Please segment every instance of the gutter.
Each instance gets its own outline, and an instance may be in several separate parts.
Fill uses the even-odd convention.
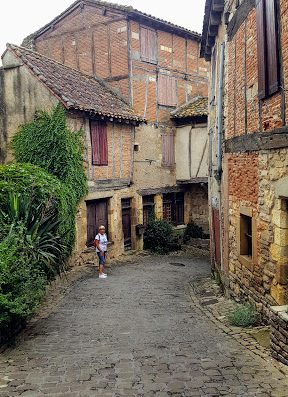
[[[222,176],[222,145],[223,123],[223,93],[224,71],[225,49],[225,43],[224,41],[221,45],[220,60],[220,76],[219,81],[218,100],[217,123],[218,137],[217,160],[217,167],[216,178],[219,182],[220,181]]]

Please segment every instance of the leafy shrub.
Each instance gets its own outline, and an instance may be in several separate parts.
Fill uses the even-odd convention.
[[[44,202],[34,209],[32,200],[25,196],[21,196],[12,192],[7,199],[5,210],[0,212],[0,226],[9,225],[9,234],[21,226],[22,234],[21,232],[23,246],[25,249],[25,254],[28,254],[29,259],[38,264],[46,273],[49,277],[54,275],[62,270],[60,260],[62,252],[65,248],[62,243],[60,235],[58,233],[59,220],[57,220],[57,210],[48,203]]]
[[[83,151],[83,137],[82,131],[76,132],[72,132],[67,126],[65,109],[59,104],[49,113],[42,111],[37,112],[32,122],[26,124],[21,126],[12,141],[12,145],[17,163],[30,163],[42,168],[57,178],[62,183],[61,188],[61,206],[59,207],[58,214],[60,222],[59,227],[59,232],[63,237],[64,244],[67,248],[66,257],[70,254],[74,246],[75,240],[75,223],[77,208],[82,197],[86,195],[87,191],[87,182],[84,168]]]
[[[25,231],[19,226],[18,228],[10,232],[8,236],[0,243],[0,326],[1,334],[8,332],[10,327],[22,321],[28,316],[34,312],[45,292],[45,288],[47,280],[44,271],[34,262],[26,251],[25,243],[23,244],[24,239],[22,233]]]
[[[200,238],[202,239],[210,237],[204,233],[202,227],[199,226],[192,221],[187,224],[187,225],[184,236],[184,242],[188,242],[191,238]]]
[[[171,248],[173,228],[166,220],[161,220],[151,219],[148,224],[145,231],[144,236],[144,248],[160,254],[164,254],[169,252]]]
[[[68,200],[67,188],[56,178],[49,174],[44,170],[36,166],[29,164],[12,164],[0,167],[0,241],[6,236],[10,227],[11,223],[15,222],[18,215],[23,222],[28,213],[35,218],[37,213],[39,221],[40,209],[42,210],[41,217],[47,217],[52,211],[55,215],[55,223],[57,220],[57,226],[54,233],[61,236],[63,248],[59,261],[63,260],[69,254],[74,243],[75,235],[75,218],[71,219],[71,207]],[[23,209],[14,207],[16,203],[12,201],[18,198],[22,197],[21,204],[23,207],[25,200],[29,202],[29,208]],[[18,206],[21,205],[18,199]]]
[[[231,325],[241,327],[247,327],[255,325],[257,323],[259,316],[255,308],[252,304],[246,304],[244,305],[238,305],[233,311],[229,313],[228,320]]]

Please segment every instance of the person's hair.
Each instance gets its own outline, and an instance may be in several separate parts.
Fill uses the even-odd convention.
[[[105,231],[105,227],[106,226],[102,225],[98,227],[100,228],[98,230],[104,229]]]

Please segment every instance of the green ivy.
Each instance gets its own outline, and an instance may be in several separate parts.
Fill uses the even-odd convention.
[[[87,193],[87,180],[85,175],[83,153],[84,149],[83,144],[83,131],[74,132],[69,129],[67,125],[67,118],[65,109],[59,104],[49,113],[45,111],[40,111],[36,113],[34,118],[31,122],[21,126],[12,141],[12,146],[16,161],[20,163],[29,163],[40,167],[57,178],[61,183],[61,205],[59,210],[59,214],[61,221],[59,228],[60,233],[63,237],[68,250],[67,254],[71,253],[75,240],[75,221],[78,205],[80,201]]]

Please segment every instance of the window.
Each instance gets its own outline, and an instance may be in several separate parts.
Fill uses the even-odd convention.
[[[162,135],[162,152],[163,150],[162,157],[162,165],[164,166],[171,167],[175,165],[175,158],[174,139],[174,134],[171,132],[164,132]]]
[[[252,240],[252,217],[242,214],[240,214],[240,256],[244,256],[248,259],[252,260],[253,249]]]
[[[143,196],[143,224],[146,225],[147,225],[150,219],[153,218],[154,214],[154,210],[155,206],[154,201],[154,195],[150,195],[146,196]]]
[[[91,144],[92,148],[92,164],[99,166],[108,165],[108,156],[107,133],[107,125],[102,122],[94,121],[90,121]]]
[[[241,204],[240,209],[239,220],[239,224],[237,234],[238,258],[242,265],[246,266],[248,269],[252,270],[253,266],[257,261],[257,252],[256,225],[256,221],[253,215],[253,209],[249,207],[243,206]]]
[[[179,225],[184,223],[184,193],[166,193],[168,194],[163,194],[163,218],[167,220],[168,222],[173,224],[175,225]]]
[[[277,13],[276,8],[276,0],[257,0],[256,10],[257,22],[257,38],[258,60],[258,93],[260,100],[278,91],[279,87],[279,68],[278,35]]]
[[[159,74],[158,79],[158,102],[160,105],[167,106],[173,106],[173,107],[177,105],[177,93],[176,82],[176,78],[172,77],[168,75]]]
[[[141,59],[146,62],[153,63],[157,63],[157,46],[156,31],[146,28],[142,27],[140,31],[141,41]]]

